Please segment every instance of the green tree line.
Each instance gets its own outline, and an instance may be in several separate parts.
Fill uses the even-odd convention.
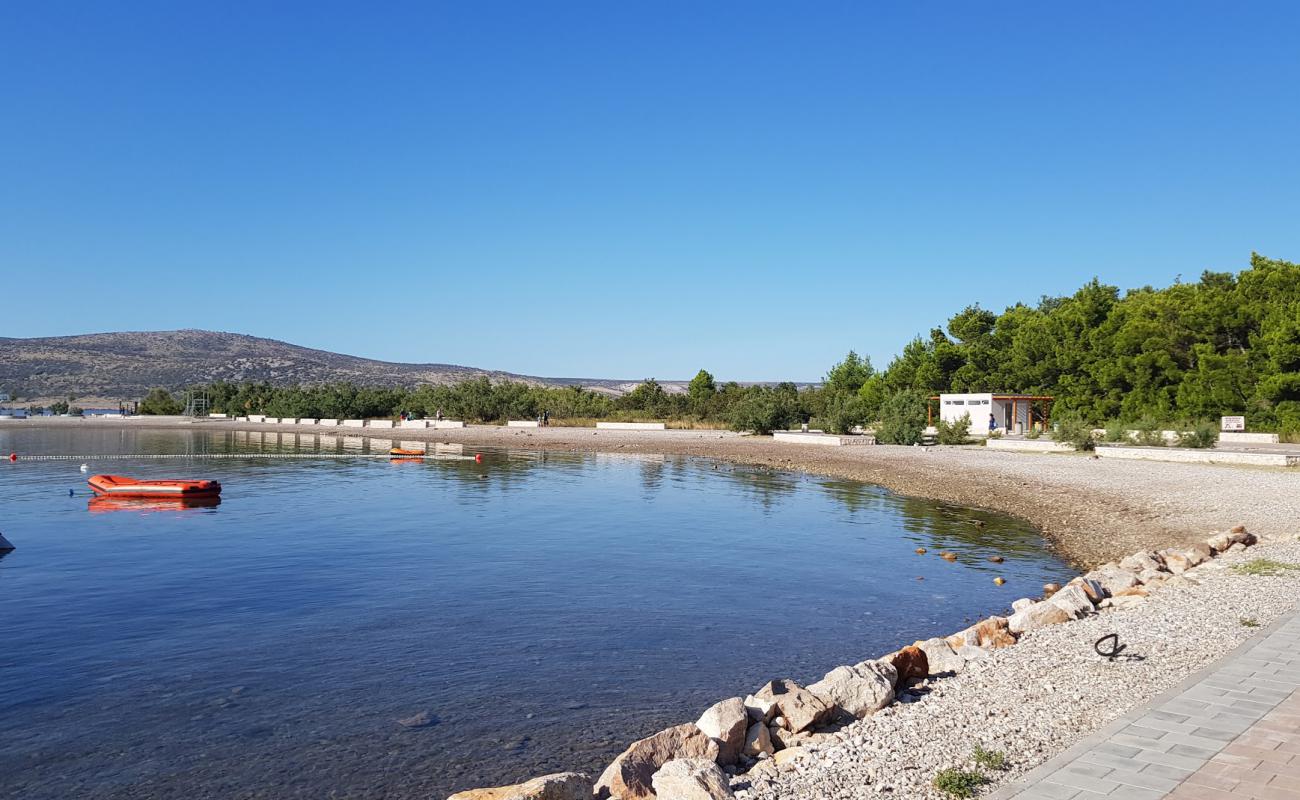
[[[620,398],[574,386],[556,388],[478,378],[453,385],[428,385],[412,388],[341,385],[278,387],[263,383],[205,385],[216,412],[286,417],[349,418],[442,414],[446,417],[484,423],[533,418],[544,412],[554,419],[651,419],[726,425],[734,429],[764,432],[803,424],[843,433],[858,425],[873,425],[882,442],[916,442],[925,426],[927,397],[940,392],[994,391],[1055,396],[1054,418],[1090,423],[1154,421],[1175,424],[1244,413],[1252,429],[1300,433],[1300,265],[1255,255],[1241,273],[1205,272],[1198,282],[1121,292],[1094,279],[1069,296],[1041,298],[1036,305],[1017,304],[998,314],[971,304],[925,336],[918,336],[881,372],[853,351],[828,371],[820,386],[718,384],[709,372],[701,369],[684,393],[669,392],[651,378]],[[164,390],[154,390],[141,410],[174,414],[180,405]]]

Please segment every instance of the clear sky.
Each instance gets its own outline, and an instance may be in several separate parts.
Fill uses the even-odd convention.
[[[1292,2],[885,3],[545,2],[63,2],[0,3],[0,336],[23,336],[190,327],[243,332],[377,359],[458,363],[549,376],[686,378],[705,366],[721,379],[816,379],[850,347],[883,365],[904,343],[972,301],[994,309],[1072,290],[1093,276],[1126,288],[1246,267],[1250,252],[1300,260],[1300,4]]]

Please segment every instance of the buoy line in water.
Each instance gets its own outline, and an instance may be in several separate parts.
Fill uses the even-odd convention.
[[[170,459],[246,459],[251,458],[326,459],[363,458],[401,460],[482,461],[478,455],[425,454],[427,455],[394,455],[386,453],[190,453],[186,454],[106,454],[84,455],[24,455],[10,454],[9,461],[82,461],[105,460]]]

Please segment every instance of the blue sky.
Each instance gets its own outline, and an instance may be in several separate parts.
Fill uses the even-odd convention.
[[[242,332],[386,360],[451,362],[550,376],[687,378],[703,366],[722,379],[816,379],[850,347],[883,364],[907,342],[972,301],[994,309],[1072,290],[1093,276],[1126,288],[1246,267],[1250,252],[1300,260],[1300,63],[1294,44],[1300,9],[1295,3],[625,3],[53,2],[0,4],[0,336],[29,336],[189,327]]]

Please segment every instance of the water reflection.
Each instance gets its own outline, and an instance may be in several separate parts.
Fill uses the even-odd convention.
[[[169,512],[214,508],[220,505],[221,497],[183,498],[126,498],[103,496],[94,496],[87,502],[87,509],[92,513],[117,512],[121,511],[141,513],[162,511]]]

